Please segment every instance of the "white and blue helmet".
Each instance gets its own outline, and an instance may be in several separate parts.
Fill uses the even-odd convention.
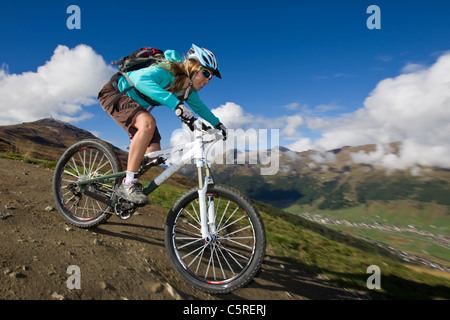
[[[194,59],[198,61],[202,66],[212,71],[214,75],[221,79],[221,75],[219,71],[218,66],[217,60],[215,56],[212,52],[207,49],[198,47],[194,44],[192,44],[192,46],[188,52],[186,56],[186,59]]]

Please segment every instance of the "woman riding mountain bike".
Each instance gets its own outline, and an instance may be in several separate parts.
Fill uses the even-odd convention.
[[[184,58],[173,50],[164,51],[165,61],[145,68],[125,73],[128,78],[117,73],[99,92],[98,98],[102,107],[121,127],[127,131],[131,139],[125,178],[116,191],[118,195],[129,201],[139,205],[145,205],[150,201],[142,191],[142,186],[136,178],[145,153],[161,150],[161,137],[157,128],[155,119],[145,107],[165,105],[175,112],[182,121],[189,123],[193,118],[193,112],[184,105],[184,101],[201,117],[207,121],[214,127],[221,130],[226,138],[226,128],[199,98],[198,91],[208,84],[213,76],[221,78],[216,58],[212,51],[193,45]],[[136,90],[127,90],[131,85],[129,80],[133,82]],[[121,92],[127,92],[120,96]]]
[[[99,99],[103,108],[132,138],[126,171],[122,171],[122,165],[114,151],[107,143],[94,139],[81,140],[68,148],[57,163],[52,184],[54,200],[58,211],[69,224],[82,228],[94,228],[105,222],[114,214],[123,220],[129,219],[137,208],[148,203],[148,196],[181,168],[193,162],[197,165],[198,186],[187,191],[176,200],[168,213],[164,229],[164,242],[167,253],[175,269],[189,284],[208,293],[225,294],[242,287],[250,282],[259,270],[265,256],[266,240],[264,224],[258,210],[248,198],[230,186],[215,184],[208,156],[209,147],[226,137],[226,129],[220,121],[199,98],[198,93],[214,75],[221,78],[215,56],[208,50],[193,45],[184,58],[171,50],[163,52],[154,48],[141,48],[118,61],[119,71],[100,91]],[[166,104],[192,130],[195,137],[193,141],[159,151],[161,138],[154,118],[144,107]],[[168,166],[143,188],[136,178],[151,168],[167,161]],[[195,119],[192,112],[184,104],[184,100],[200,117]],[[207,122],[217,129],[211,128]]]

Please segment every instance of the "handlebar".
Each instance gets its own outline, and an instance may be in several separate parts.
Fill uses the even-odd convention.
[[[203,119],[199,118],[192,117],[188,118],[187,116],[183,116],[183,112],[182,109],[177,107],[175,111],[175,113],[181,121],[187,125],[193,133],[196,129],[203,132],[207,133],[213,129],[213,128],[207,125],[203,122]],[[226,135],[222,134],[224,140],[226,139]],[[213,132],[216,133],[220,130]],[[195,125],[199,123],[201,124],[199,125]]]
[[[189,120],[191,121],[181,121],[186,124],[193,133],[196,130],[201,132],[205,134],[211,134],[215,135],[218,140],[224,138],[221,130],[217,129],[214,128],[206,124],[204,119],[200,118],[201,117],[197,118],[194,117]]]
[[[192,132],[193,131],[196,129],[199,129],[203,131],[208,131],[212,129],[214,129],[213,128],[207,125],[202,121],[203,119],[194,117],[187,120],[182,120],[182,122],[186,124]]]

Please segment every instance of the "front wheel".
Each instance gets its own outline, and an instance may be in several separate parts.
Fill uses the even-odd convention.
[[[206,197],[207,207],[214,206],[215,220],[214,225],[209,224],[211,239],[206,240],[202,238],[200,223],[200,213],[198,189],[192,189],[179,198],[170,211],[166,222],[165,235],[165,243],[168,254],[175,268],[188,283],[206,292],[216,294],[222,294],[230,292],[247,284],[257,273],[264,259],[266,243],[265,231],[263,223],[258,211],[247,198],[236,190],[223,185],[209,185]]]

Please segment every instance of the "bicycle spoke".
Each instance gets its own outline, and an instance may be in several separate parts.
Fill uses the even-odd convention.
[[[236,275],[236,274],[232,267],[226,258],[221,249],[219,245],[218,250],[220,252],[223,259],[226,263],[233,276]]]
[[[186,238],[180,237],[178,237],[177,240],[190,240],[194,239],[194,241],[189,242],[179,247],[179,249],[181,249],[185,247],[193,244],[199,241],[202,241],[202,239],[195,238],[191,238],[185,237]]]
[[[61,195],[63,202],[68,205],[68,210],[76,217],[82,220],[92,219],[96,216],[106,211],[109,212],[105,205],[94,199],[83,195],[80,193],[76,194],[73,192],[77,191],[77,183],[80,181],[114,173],[114,170],[111,163],[104,153],[99,150],[90,147],[81,149],[75,152],[67,162],[62,172],[61,181]],[[107,183],[100,182],[94,185],[94,190],[107,195],[113,192],[114,183],[111,182]]]
[[[193,250],[182,257],[182,259],[184,259],[189,256],[198,251],[199,250],[204,250],[206,247],[206,245],[202,246],[204,247],[200,247],[198,248]],[[192,263],[195,259],[196,259],[195,257],[193,261],[191,261],[191,265]]]
[[[211,253],[207,264],[205,273],[204,277],[206,280],[209,272],[209,270],[211,263],[213,254],[212,256],[212,251],[211,249]],[[215,273],[214,264],[212,269],[213,275],[213,279],[216,280]]]
[[[225,272],[220,261],[220,256],[219,258],[218,252],[216,245],[214,247],[214,251],[216,255],[217,260],[220,268],[220,270],[222,274],[222,278],[225,279],[226,277]]]
[[[198,274],[202,259],[204,252],[204,250],[205,250],[207,246],[205,245],[203,248],[203,249],[197,256],[197,257],[200,256],[198,260],[197,266],[195,270],[195,273]],[[195,259],[191,262],[192,265],[192,263]]]
[[[200,224],[200,220],[198,216],[196,210],[195,212],[195,208],[193,208],[195,213],[195,216],[197,217],[193,217],[189,211],[185,209],[184,210],[196,223]]]
[[[187,204],[179,212],[174,232],[173,240],[180,259],[184,262],[185,267],[198,277],[207,282],[211,281],[218,282],[229,281],[245,270],[250,261],[253,254],[255,243],[253,228],[244,210],[237,204],[230,200],[217,195],[212,196],[208,195],[208,209],[214,204],[214,208],[216,215],[216,226],[215,233],[211,235],[212,239],[205,243],[201,234],[200,205],[197,197]]]
[[[245,216],[241,216],[241,217],[235,220],[229,224],[227,225],[225,225],[218,230],[219,232],[227,228],[237,222],[244,218],[245,218]],[[236,208],[235,212],[238,209],[240,208]],[[228,221],[229,220],[225,221],[228,222]]]

